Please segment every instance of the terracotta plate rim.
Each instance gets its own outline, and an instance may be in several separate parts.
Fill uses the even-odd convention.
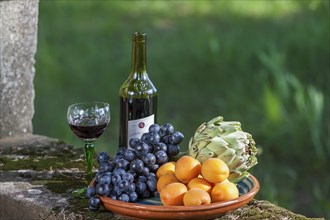
[[[258,180],[251,174],[246,178],[250,178],[253,181],[254,185],[250,191],[240,196],[236,199],[223,202],[219,202],[213,203],[207,205],[191,206],[164,206],[152,205],[133,203],[120,201],[111,199],[112,198],[101,196],[99,196],[103,204],[104,206],[104,204],[121,207],[122,208],[134,209],[138,211],[147,210],[145,211],[164,212],[168,211],[189,212],[204,211],[222,208],[230,206],[244,202],[248,200],[251,200],[256,194],[259,191],[260,187]]]

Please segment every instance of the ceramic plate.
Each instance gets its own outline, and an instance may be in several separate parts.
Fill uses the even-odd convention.
[[[236,199],[228,201],[212,203],[208,205],[192,206],[163,206],[158,196],[151,199],[146,199],[133,203],[125,202],[114,200],[108,197],[100,197],[103,206],[108,210],[116,214],[125,216],[129,218],[140,219],[209,219],[218,217],[226,213],[241,207],[245,205],[252,200],[260,188],[258,180],[252,175],[243,180],[238,182],[237,186],[239,190],[240,196]]]

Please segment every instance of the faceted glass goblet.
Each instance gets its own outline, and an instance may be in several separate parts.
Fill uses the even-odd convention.
[[[74,134],[84,141],[84,152],[86,161],[87,171],[87,181],[89,182],[92,180],[93,176],[92,170],[93,166],[94,148],[94,141],[103,134],[103,133],[108,126],[110,121],[110,107],[108,103],[100,102],[92,102],[88,103],[77,103],[69,106],[67,113],[67,121],[70,127]],[[75,191],[78,196],[84,193],[86,188],[78,190]]]

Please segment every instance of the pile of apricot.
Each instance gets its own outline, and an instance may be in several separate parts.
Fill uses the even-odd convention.
[[[217,158],[210,158],[206,160],[201,164],[198,160],[190,156],[183,156],[176,162],[170,162],[166,163],[159,168],[156,174],[158,178],[157,185],[157,189],[160,194],[160,199],[164,206],[193,206],[207,204],[235,199],[239,196],[239,192],[235,184],[231,182],[227,179],[229,175],[229,169],[226,163]]]

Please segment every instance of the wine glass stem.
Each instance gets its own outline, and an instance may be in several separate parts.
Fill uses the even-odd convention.
[[[94,143],[92,142],[85,142],[84,152],[85,154],[87,169],[87,175],[88,185],[93,178],[92,168],[93,168],[94,149]]]

